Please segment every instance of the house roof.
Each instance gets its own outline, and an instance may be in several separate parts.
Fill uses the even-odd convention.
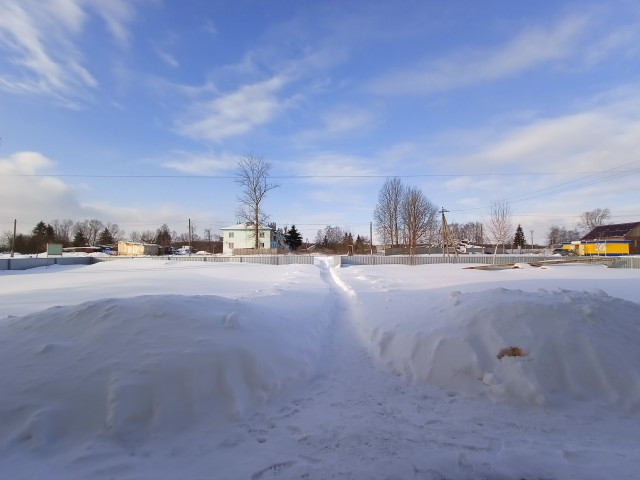
[[[234,226],[224,227],[221,228],[221,230],[254,230],[255,228],[253,224],[241,223]],[[263,225],[259,225],[258,228],[260,230],[271,230],[271,228]]]
[[[617,238],[624,237],[637,227],[640,226],[640,222],[632,222],[630,223],[598,226],[580,239],[583,240],[595,240],[609,238]]]

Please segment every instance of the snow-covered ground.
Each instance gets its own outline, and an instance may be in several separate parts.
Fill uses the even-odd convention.
[[[332,267],[330,258],[319,257],[315,265],[279,266],[170,262],[141,259],[0,273],[0,477],[10,479],[328,479],[637,479],[640,463],[640,270],[617,270],[594,265],[564,265],[494,271],[464,270],[458,265]]]

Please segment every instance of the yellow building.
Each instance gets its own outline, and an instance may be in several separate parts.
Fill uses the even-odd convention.
[[[575,252],[575,254],[582,256],[612,256],[629,255],[629,247],[631,243],[630,241],[613,240],[589,241],[582,240],[563,244],[563,248]]]
[[[640,222],[631,222],[631,223],[604,225],[596,227],[580,239],[580,243],[585,244],[585,255],[599,255],[603,254],[614,255],[636,255],[640,254]],[[594,245],[586,247],[590,244]]]

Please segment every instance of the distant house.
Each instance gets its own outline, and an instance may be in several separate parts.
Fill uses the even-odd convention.
[[[580,254],[587,255],[600,255],[605,254],[609,255],[640,254],[640,222],[598,226],[581,238],[579,242],[572,242]]]
[[[234,249],[255,249],[255,228],[253,224],[249,223],[242,223],[234,226],[224,227],[221,229],[223,233],[223,254],[232,254]],[[273,231],[270,227],[259,225],[258,230],[258,248],[263,249],[276,248],[278,247],[271,244],[275,242]]]
[[[151,256],[157,256],[159,253],[160,246],[156,244],[147,244],[135,242],[130,242],[118,241],[118,256],[140,256],[144,255]]]

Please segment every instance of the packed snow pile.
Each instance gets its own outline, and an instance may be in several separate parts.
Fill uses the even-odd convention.
[[[455,290],[444,297],[428,299],[416,305],[415,300],[411,312],[391,322],[383,316],[364,313],[358,322],[360,330],[372,345],[376,355],[395,371],[420,381],[427,381],[458,393],[484,394],[496,400],[535,405],[568,405],[575,401],[593,401],[630,410],[640,409],[640,329],[640,305],[607,295],[602,289],[589,292],[562,290],[529,292],[501,288],[465,294]]]
[[[312,369],[319,347],[308,324],[280,317],[271,312],[265,317],[263,309],[245,302],[213,296],[165,295],[91,301],[77,306],[53,307],[37,313],[6,319],[0,323],[0,381],[3,393],[0,397],[0,446],[11,443],[39,449],[96,438],[113,439],[132,448],[154,435],[177,433],[196,423],[206,422],[212,426],[240,418],[246,413],[307,376]]]

